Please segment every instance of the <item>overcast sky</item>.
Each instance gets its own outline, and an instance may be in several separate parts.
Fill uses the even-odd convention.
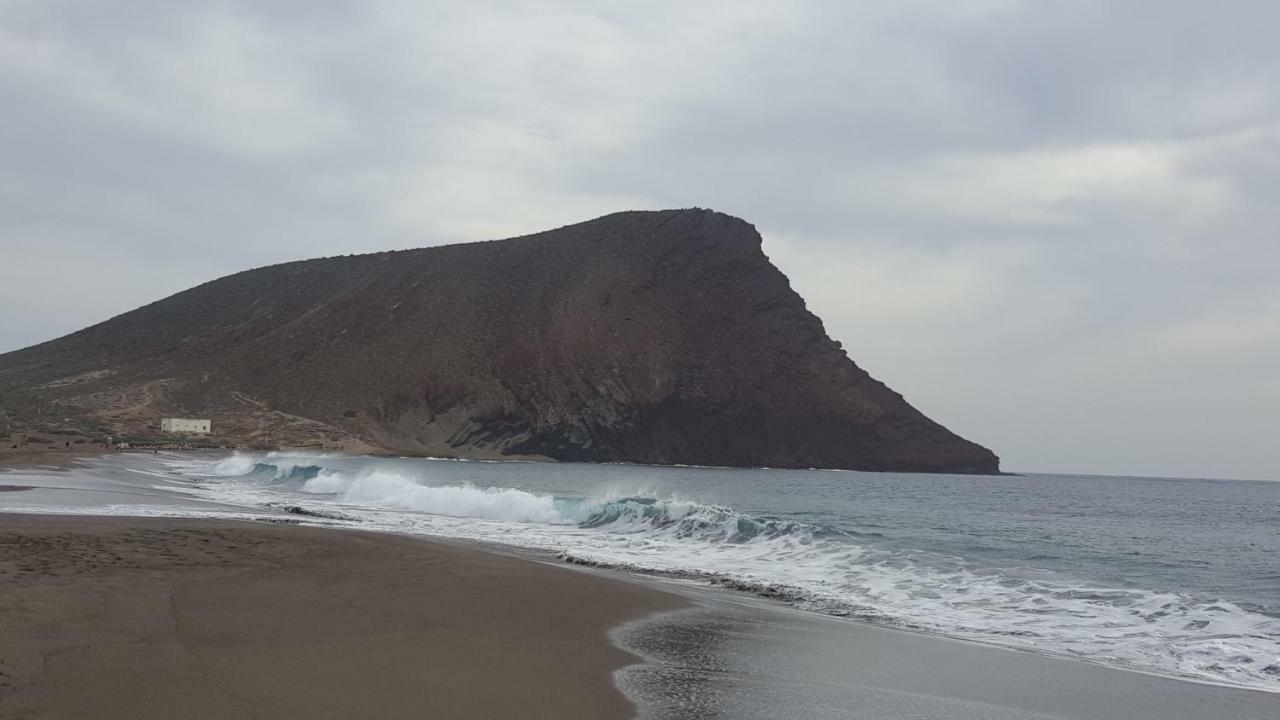
[[[766,251],[857,362],[932,417],[998,452],[1009,470],[1280,479],[1280,2],[1229,2],[746,2],[230,2],[0,1],[0,352],[49,339],[232,271],[293,259],[514,236],[625,209],[706,206],[751,220],[764,234]]]

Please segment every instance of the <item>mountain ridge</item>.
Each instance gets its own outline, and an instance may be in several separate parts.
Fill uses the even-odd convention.
[[[289,262],[227,275],[52,341],[0,355],[0,408],[20,423],[47,425],[62,416],[123,436],[145,433],[161,414],[212,417],[217,433],[233,441],[304,444],[420,455],[713,465],[975,472],[998,472],[997,457],[930,420],[852,362],[763,253],[759,232],[742,220],[706,209],[623,212],[518,238]]]

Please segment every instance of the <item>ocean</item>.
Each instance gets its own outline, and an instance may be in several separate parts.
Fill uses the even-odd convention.
[[[63,497],[16,492],[8,503],[60,504],[59,511],[131,514],[270,516],[295,521],[484,542],[552,556],[564,561],[640,573],[716,593],[767,598],[803,612],[1211,683],[1280,693],[1280,482],[1028,474],[983,476],[431,460],[272,453],[268,454],[124,456],[102,460],[93,472],[118,484],[121,499],[78,508],[73,481]]]

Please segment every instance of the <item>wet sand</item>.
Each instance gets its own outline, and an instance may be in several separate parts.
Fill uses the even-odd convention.
[[[622,718],[634,710],[613,684],[611,673],[637,659],[609,643],[607,630],[625,621],[685,605],[683,599],[642,585],[502,555],[399,536],[317,528],[222,521],[0,514],[0,718],[410,718]]]
[[[29,470],[36,469],[63,470],[75,465],[79,460],[98,456],[110,452],[100,447],[96,449],[77,448],[71,449],[31,446],[20,448],[13,448],[6,446],[0,449],[0,473],[15,470]]]
[[[654,720],[685,720],[692,718],[855,720],[1272,720],[1280,717],[1280,694],[1197,683],[874,625],[795,610],[773,602],[706,589],[687,588],[680,591],[700,607],[626,625],[614,633],[620,644],[651,661],[626,667],[620,674],[621,685],[643,701],[654,700],[643,715]]]

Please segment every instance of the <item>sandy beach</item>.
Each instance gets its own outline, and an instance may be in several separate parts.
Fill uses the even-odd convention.
[[[66,469],[80,460],[101,455],[108,451],[101,449],[70,449],[38,447],[40,446],[12,448],[6,445],[0,448],[0,473],[17,470],[47,469],[51,470]]]
[[[611,681],[611,672],[637,660],[608,642],[607,630],[621,622],[683,605],[678,597],[634,584],[512,557],[392,535],[227,521],[73,517],[0,514],[0,718],[346,718],[350,717],[549,718],[619,718],[632,716],[633,708]]]

